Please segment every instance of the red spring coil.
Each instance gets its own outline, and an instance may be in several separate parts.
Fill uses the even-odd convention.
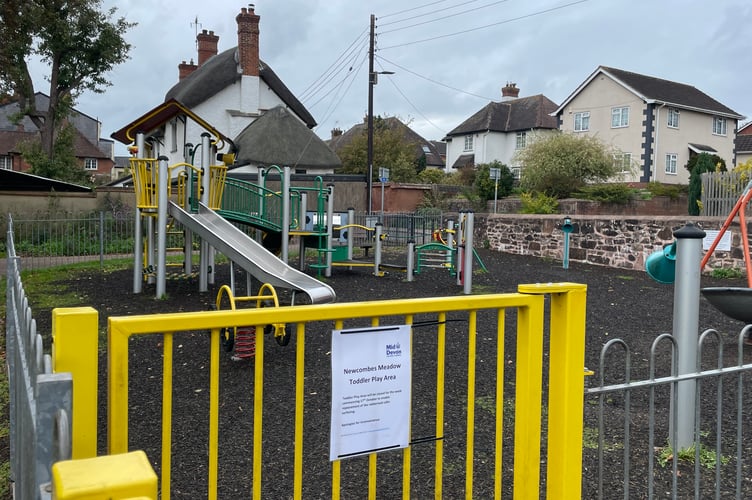
[[[232,357],[233,360],[240,360],[255,357],[256,337],[255,327],[246,327],[244,328],[237,328],[234,346],[234,353]]]

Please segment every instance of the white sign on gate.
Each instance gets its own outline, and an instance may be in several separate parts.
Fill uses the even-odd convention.
[[[409,325],[333,330],[331,355],[332,379],[331,423],[330,434],[330,460],[336,460],[393,449],[404,448],[409,445],[410,425],[411,378],[411,330]]]

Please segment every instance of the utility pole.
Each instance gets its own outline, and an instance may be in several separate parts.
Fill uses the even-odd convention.
[[[374,62],[375,30],[375,15],[371,14],[370,19],[369,67],[368,76],[368,104],[367,127],[367,214],[371,216],[372,210],[372,190],[373,168],[373,88],[375,83]]]

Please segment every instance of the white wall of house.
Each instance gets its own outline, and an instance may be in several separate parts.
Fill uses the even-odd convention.
[[[456,136],[447,141],[447,150],[445,171],[451,173],[454,162],[463,154],[474,154],[476,165],[498,161],[512,169],[517,148],[517,131],[513,132],[484,132],[472,134],[473,138],[473,150],[465,150],[465,136]],[[527,145],[535,138],[555,132],[547,129],[533,129],[535,130],[519,131],[525,133]]]

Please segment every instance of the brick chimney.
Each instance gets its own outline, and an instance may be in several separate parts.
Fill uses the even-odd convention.
[[[180,81],[187,77],[195,71],[199,67],[194,64],[193,60],[191,60],[190,63],[186,63],[186,61],[182,61],[179,65],[179,81]]]
[[[342,136],[343,132],[341,128],[336,127],[331,130],[331,138],[333,139]]]
[[[520,89],[516,85],[516,83],[507,83],[502,89],[502,101],[512,100],[518,98]]]
[[[242,70],[242,74],[246,76],[259,76],[259,67],[260,63],[259,54],[259,24],[260,16],[256,15],[254,11],[254,5],[250,4],[247,8],[243,7],[240,14],[236,15],[236,20],[238,27],[238,42],[239,62]]]
[[[197,35],[198,63],[199,67],[203,65],[207,60],[218,53],[218,43],[219,37],[212,31],[202,30],[202,32]]]

